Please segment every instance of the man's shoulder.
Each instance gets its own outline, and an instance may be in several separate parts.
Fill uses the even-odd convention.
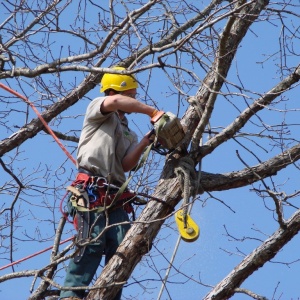
[[[116,122],[115,112],[108,113],[104,114],[101,111],[101,105],[105,97],[97,97],[90,102],[86,110],[85,115],[85,119],[84,124],[86,125],[90,124],[94,126],[95,125],[97,126],[104,122]]]
[[[92,100],[89,104],[89,106],[94,104],[97,103],[103,102],[105,100],[106,96],[99,96],[101,97],[97,97]]]

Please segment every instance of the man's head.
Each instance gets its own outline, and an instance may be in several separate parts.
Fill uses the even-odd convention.
[[[101,82],[101,86],[100,93],[104,92],[107,96],[112,90],[116,93],[122,93],[126,94],[132,90],[136,90],[138,88],[138,84],[134,76],[135,75],[129,75],[113,74],[107,73],[103,75]],[[126,70],[125,68],[121,67],[114,67],[111,69],[116,70]]]

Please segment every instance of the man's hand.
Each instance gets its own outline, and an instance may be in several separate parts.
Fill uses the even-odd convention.
[[[122,162],[122,166],[124,171],[127,172],[133,169],[138,163],[140,158],[147,146],[148,146],[153,142],[152,138],[153,134],[150,133],[153,131],[149,131],[141,140],[132,151],[127,154],[123,159]]]
[[[151,144],[154,141],[155,137],[155,133],[154,129],[150,131],[141,139],[140,144],[144,146],[144,148],[145,148]]]
[[[146,134],[148,135],[146,135],[149,141],[149,144],[153,142],[154,142],[155,138],[155,129],[152,129],[151,131]]]

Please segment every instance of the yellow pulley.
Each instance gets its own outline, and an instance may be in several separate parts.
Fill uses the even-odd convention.
[[[175,220],[180,234],[182,239],[187,242],[192,242],[197,240],[200,234],[200,230],[198,226],[194,221],[189,214],[184,214],[183,210],[179,210],[179,211],[175,213]]]

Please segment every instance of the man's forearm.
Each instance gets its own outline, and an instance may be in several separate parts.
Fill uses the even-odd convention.
[[[146,137],[144,137],[136,147],[129,153],[124,157],[122,161],[122,165],[124,172],[127,172],[131,170],[138,164],[139,160],[145,149],[150,143],[149,139]]]

